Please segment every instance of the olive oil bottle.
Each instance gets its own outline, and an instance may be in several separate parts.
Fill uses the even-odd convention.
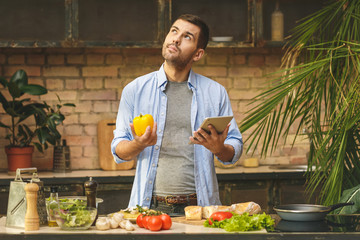
[[[49,201],[48,199],[47,206],[48,222],[48,226],[51,227],[57,227],[58,225],[56,221],[55,214],[55,209],[59,207],[58,192],[58,188],[56,187],[51,187]]]

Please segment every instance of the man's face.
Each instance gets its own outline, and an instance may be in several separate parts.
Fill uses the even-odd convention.
[[[200,28],[192,23],[180,19],[175,21],[165,39],[162,50],[162,54],[165,60],[169,63],[179,68],[183,68],[187,65],[194,60],[194,57],[198,51],[197,44],[200,32]]]

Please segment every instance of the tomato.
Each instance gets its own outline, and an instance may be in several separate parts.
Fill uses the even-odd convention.
[[[172,221],[169,215],[165,214],[157,215],[149,215],[141,214],[137,217],[136,221],[137,225],[141,228],[149,229],[149,230],[153,231],[166,230],[170,229],[172,225]]]
[[[142,214],[139,214],[136,220],[137,225],[141,228],[144,228],[143,221],[143,217],[146,215]]]
[[[135,117],[133,120],[134,129],[136,134],[136,135],[141,136],[145,133],[147,127],[150,126],[151,130],[153,130],[152,129],[154,122],[152,115],[148,114],[144,115],[140,114],[140,116]]]
[[[146,229],[148,229],[148,224],[147,226],[148,219],[151,217],[147,215],[145,215],[144,217],[143,215],[142,221],[143,227]]]
[[[230,212],[214,212],[210,217],[208,220],[209,220],[209,224],[212,225],[212,221],[222,221],[222,220],[231,218],[234,215]]]
[[[172,224],[172,222],[171,217],[167,214],[163,214],[159,216],[162,221],[162,227],[161,229],[163,230],[167,230],[171,228]]]
[[[158,216],[150,216],[147,221],[147,225],[149,230],[154,231],[159,231],[162,227],[162,221],[160,217],[160,216],[156,215]]]

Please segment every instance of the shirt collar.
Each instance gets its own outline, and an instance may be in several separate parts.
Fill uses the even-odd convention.
[[[158,78],[158,82],[157,84],[158,88],[160,88],[164,91],[168,80],[167,79],[164,69],[164,65],[163,63],[159,70],[157,74]],[[197,89],[196,88],[196,78],[195,74],[191,68],[188,79],[188,85],[190,89],[193,88]]]

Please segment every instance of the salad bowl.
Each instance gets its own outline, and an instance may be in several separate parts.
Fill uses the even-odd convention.
[[[57,207],[54,211],[56,221],[59,227],[64,230],[85,230],[91,227],[96,218],[97,214],[97,209],[92,207],[88,207],[83,203],[63,202],[59,202],[58,209]]]

